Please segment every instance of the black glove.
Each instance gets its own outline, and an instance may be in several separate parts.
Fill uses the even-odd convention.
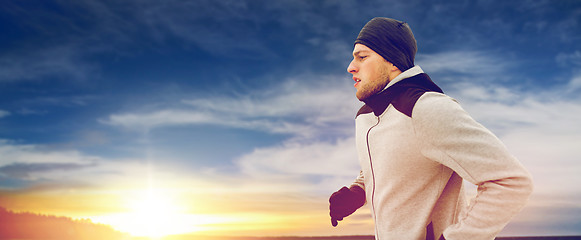
[[[348,216],[355,212],[359,208],[365,204],[365,191],[360,187],[356,186],[352,186],[351,188],[344,187],[330,196],[329,201],[330,205],[329,209],[330,209],[331,222],[334,227],[338,225],[338,221],[344,220],[342,219]]]

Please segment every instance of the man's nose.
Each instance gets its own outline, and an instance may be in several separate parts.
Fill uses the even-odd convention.
[[[349,73],[353,73],[357,72],[357,69],[352,60],[348,66],[347,70]]]

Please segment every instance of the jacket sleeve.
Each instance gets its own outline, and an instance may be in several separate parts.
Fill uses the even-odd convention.
[[[464,179],[478,186],[477,195],[471,202],[464,214],[455,223],[444,230],[444,237],[448,240],[461,240],[465,239],[482,240],[494,239],[515,214],[519,212],[525,204],[532,191],[532,180],[530,174],[517,159],[510,154],[502,142],[492,133],[469,116],[459,105],[456,101],[443,94],[435,93],[426,93],[417,102],[412,115],[415,133],[418,138],[421,151],[423,155],[446,166],[456,172]]]
[[[363,171],[360,171],[359,175],[358,176],[352,184],[351,186],[357,186],[365,190],[364,178]]]

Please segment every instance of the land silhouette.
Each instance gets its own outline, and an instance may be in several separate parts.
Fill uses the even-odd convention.
[[[77,220],[67,217],[40,214],[25,212],[14,212],[0,206],[0,240],[148,240],[148,238],[138,237],[133,237],[128,234],[114,230],[111,226],[94,223],[88,219]],[[328,236],[306,237],[245,237],[223,236],[205,236],[186,234],[163,237],[162,240],[374,240],[374,236]],[[495,240],[581,240],[581,236],[547,236],[545,237],[499,237]]]
[[[5,240],[17,239],[21,240],[38,240],[42,239],[51,240],[103,240],[107,239],[116,240],[123,240],[130,239],[129,235],[121,233],[106,225],[93,223],[90,219],[75,220],[67,217],[44,215],[26,212],[22,213],[17,213],[0,207],[0,239]]]

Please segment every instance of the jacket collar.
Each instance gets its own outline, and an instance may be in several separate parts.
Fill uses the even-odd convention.
[[[417,65],[403,72],[390,81],[382,91],[394,85],[402,80],[409,78],[410,78],[419,74],[424,73],[423,69],[419,66]]]
[[[427,74],[426,75],[418,65],[402,73],[392,80],[388,84],[383,90],[375,95],[370,97],[364,101],[365,105],[360,109],[357,115],[372,112],[377,116],[381,115],[394,100],[396,100],[404,93],[409,93],[405,95],[413,95],[414,102],[411,104],[412,109],[419,96],[425,92],[438,92],[443,93],[443,91],[431,80]],[[398,101],[407,106],[411,106],[405,102],[407,101]],[[416,93],[422,93],[419,95]],[[411,113],[407,114],[411,116]]]

